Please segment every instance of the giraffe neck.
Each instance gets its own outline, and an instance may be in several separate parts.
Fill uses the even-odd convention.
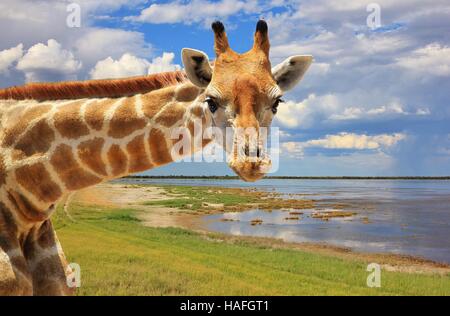
[[[0,116],[2,126],[0,133],[0,199],[16,212],[22,221],[29,222],[46,220],[57,203],[66,193],[89,187],[104,181],[164,165],[174,161],[171,152],[178,140],[172,135],[175,128],[186,128],[189,137],[193,138],[194,128],[194,121],[201,121],[203,129],[209,124],[203,114],[201,98],[203,91],[189,83],[184,83],[141,94],[120,98],[89,99],[49,102],[39,102],[21,101],[12,106]],[[208,142],[200,142],[200,148]],[[179,154],[189,154],[189,151],[183,151]]]

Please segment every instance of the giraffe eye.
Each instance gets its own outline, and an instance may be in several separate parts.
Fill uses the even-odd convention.
[[[275,102],[272,107],[272,110],[273,114],[276,114],[278,109],[279,104],[285,102],[285,101],[280,98],[278,98]]]
[[[217,111],[218,107],[217,103],[211,98],[207,98],[205,101],[207,102],[209,110],[213,113],[215,113]]]

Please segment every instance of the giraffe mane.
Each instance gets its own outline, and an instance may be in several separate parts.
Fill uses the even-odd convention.
[[[31,83],[20,86],[15,86],[3,89],[0,89],[0,99],[7,100],[22,100],[29,99],[41,101],[50,100],[55,100],[72,99],[110,97],[108,98],[130,96],[137,94],[145,93],[162,88],[181,83],[187,80],[186,74],[182,71],[174,71],[172,72],[166,72],[145,76],[141,76],[118,79],[110,79],[60,82],[52,83]]]

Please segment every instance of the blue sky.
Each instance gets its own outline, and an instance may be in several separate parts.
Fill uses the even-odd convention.
[[[376,1],[380,8],[381,26],[372,30],[367,24],[367,5],[371,2],[357,0],[341,1],[323,0],[269,1],[221,0],[171,1],[109,0],[103,1],[83,0],[77,1],[81,10],[81,26],[71,29],[66,25],[67,7],[73,1],[3,0],[0,4],[0,29],[5,30],[0,33],[0,86],[4,87],[29,81],[66,80],[130,76],[181,68],[180,51],[184,46],[200,49],[213,58],[213,37],[208,25],[217,18],[225,23],[232,48],[242,53],[251,47],[255,23],[261,16],[268,22],[272,46],[271,57],[273,66],[292,54],[313,54],[315,62],[301,83],[285,97],[287,102],[281,106],[274,125],[282,130],[281,162],[278,175],[450,175],[450,18],[450,3],[444,0],[420,1],[416,0]],[[153,174],[232,174],[225,164],[178,163],[149,172]]]

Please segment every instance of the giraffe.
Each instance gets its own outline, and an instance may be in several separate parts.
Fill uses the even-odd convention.
[[[213,22],[215,61],[211,63],[204,52],[186,48],[181,51],[185,70],[131,78],[54,83],[36,83],[0,90],[0,295],[70,295],[75,293],[65,282],[71,271],[51,223],[51,216],[56,206],[66,194],[106,181],[171,163],[174,159],[174,148],[184,136],[190,145],[176,150],[178,156],[189,155],[210,143],[211,139],[204,139],[203,132],[209,127],[224,129],[269,127],[280,103],[282,94],[291,89],[299,82],[312,62],[312,55],[293,55],[272,69],[269,57],[270,48],[267,23],[261,19],[257,24],[252,49],[240,55],[230,48],[224,26],[221,22]],[[249,138],[242,143],[232,141],[230,166],[244,181],[256,181],[265,175],[271,158],[261,153],[257,144],[256,159],[250,159]],[[187,132],[173,138],[172,132],[179,127]],[[238,152],[244,152],[243,158]]]

